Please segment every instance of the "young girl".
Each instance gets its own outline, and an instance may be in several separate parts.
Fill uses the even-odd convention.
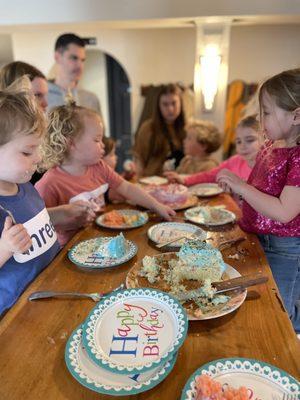
[[[172,209],[161,204],[143,191],[139,187],[127,182],[103,161],[104,147],[102,142],[103,134],[102,120],[96,112],[76,105],[55,107],[49,115],[49,122],[48,133],[42,147],[43,165],[46,169],[50,167],[41,180],[36,184],[36,188],[44,199],[47,207],[51,207],[81,199],[86,201],[86,206],[90,211],[92,216],[104,206],[103,195],[108,187],[115,189],[118,194],[135,203],[154,210],[168,220],[175,213]],[[57,227],[59,242],[64,245],[73,235],[76,231],[67,231]]]
[[[257,233],[265,252],[272,270],[273,275],[293,324],[296,332],[300,334],[300,192],[300,68],[283,72],[267,80],[262,86],[259,93],[261,120],[263,131],[269,140],[259,153],[254,167],[247,183],[231,172],[224,170],[218,177],[219,182],[243,197],[243,216],[240,224],[245,231]]]
[[[42,111],[37,105],[33,97],[30,93],[30,83],[27,79],[27,90],[18,88],[19,82],[0,92],[0,232],[0,315],[14,304],[26,287],[51,261],[59,250],[56,234],[43,201],[29,181],[40,159],[38,151],[42,136],[46,128],[46,122]]]
[[[184,155],[185,155],[176,169],[176,172],[180,174],[192,174],[196,172],[207,171],[217,166],[218,162],[211,157],[210,154],[217,150],[220,146],[221,142],[221,137],[220,133],[215,125],[208,121],[197,120],[187,125],[185,129],[186,133],[186,136],[183,143]]]
[[[250,116],[240,121],[236,130],[236,148],[237,154],[224,161],[217,167],[209,171],[205,172],[196,173],[185,178],[181,177],[178,173],[170,172],[166,172],[165,174],[170,181],[176,181],[189,186],[200,183],[215,183],[219,172],[226,168],[239,176],[242,180],[247,180],[254,165],[257,154],[261,146],[260,136],[258,132],[259,124],[255,116]]]
[[[107,137],[103,136],[102,141],[103,141],[104,149],[104,154],[103,159],[109,167],[113,169],[114,170],[116,169],[118,158],[115,151],[116,151],[116,145],[115,140],[109,137]]]

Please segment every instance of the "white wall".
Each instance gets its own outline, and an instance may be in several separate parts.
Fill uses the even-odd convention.
[[[86,55],[86,59],[85,64],[84,73],[80,82],[80,87],[95,93],[98,97],[100,101],[101,109],[102,116],[104,121],[106,135],[110,135],[109,114],[107,83],[106,62],[105,55],[102,51],[98,50],[87,50]]]
[[[233,27],[231,31],[231,37],[229,59],[229,82],[236,79],[241,79],[249,83],[254,82],[258,82],[284,70],[293,68],[300,67],[300,49],[299,45],[300,31],[300,25],[288,25],[278,26],[255,26]]]
[[[254,0],[250,1],[232,0],[146,0],[56,0],[49,1],[31,0],[25,1],[21,0],[0,0],[0,24],[3,25],[41,23],[71,23],[83,21],[152,19],[163,18],[185,18],[193,19],[196,17],[223,16],[262,15],[272,15],[281,14],[293,15],[300,12],[300,5],[299,1],[291,0]]]

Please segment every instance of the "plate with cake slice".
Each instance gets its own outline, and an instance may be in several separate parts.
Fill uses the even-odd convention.
[[[190,320],[203,320],[215,318],[223,316],[232,312],[242,305],[247,295],[247,290],[233,290],[224,294],[215,294],[216,290],[212,283],[241,276],[239,272],[229,265],[224,263],[222,256],[219,250],[207,243],[196,240],[188,240],[180,249],[178,253],[173,252],[165,253],[153,256],[146,256],[134,265],[127,275],[126,280],[126,284],[128,288],[148,287],[161,290],[169,293],[179,300],[187,312],[188,316]]]
[[[68,258],[75,264],[85,270],[94,270],[114,267],[123,264],[133,258],[137,253],[138,248],[134,242],[125,239],[122,233],[114,237],[98,237],[91,239],[82,241],[72,247],[68,253]]]
[[[234,213],[226,209],[222,206],[200,206],[196,207],[188,209],[190,210],[185,211],[184,215],[187,220],[199,224],[209,226],[218,226],[227,224],[235,222],[236,218]]]

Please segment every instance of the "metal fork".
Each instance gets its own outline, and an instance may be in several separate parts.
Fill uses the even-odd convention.
[[[28,298],[29,301],[47,298],[58,297],[72,297],[85,298],[89,298],[96,302],[100,300],[103,297],[113,292],[120,290],[124,288],[124,284],[121,284],[120,286],[110,291],[102,293],[89,293],[71,292],[67,292],[45,291],[40,291],[32,293]]]
[[[15,219],[13,215],[10,210],[9,210],[5,208],[1,205],[0,204],[0,208],[8,214],[11,218],[14,225],[15,225],[17,224]]]

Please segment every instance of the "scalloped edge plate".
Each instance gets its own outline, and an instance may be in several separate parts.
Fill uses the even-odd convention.
[[[232,212],[219,206],[208,206],[200,207],[202,206],[199,206],[188,209],[186,212],[185,210],[184,216],[188,221],[202,225],[214,227],[212,226],[218,226],[225,225],[229,223],[232,223],[236,221],[236,215]],[[225,218],[221,221],[215,222],[210,221],[210,222],[204,222],[199,221],[198,216],[189,215],[195,211],[199,211],[199,215],[201,215],[201,209],[205,207],[214,208],[220,209],[219,210],[224,213]]]
[[[114,226],[105,224],[103,221],[105,215],[112,211],[112,210],[97,217],[95,221],[95,222],[98,226],[103,227],[108,229],[119,230],[132,229],[143,226],[144,225],[149,221],[149,217],[147,213],[142,211],[131,209],[121,209],[117,210],[114,210],[121,214],[128,215],[137,215],[141,214],[145,216],[145,218],[143,221],[142,219],[138,221],[135,225],[126,225],[128,224]]]
[[[162,366],[148,372],[142,374],[127,376],[114,373],[108,371],[95,364],[88,356],[82,344],[82,326],[78,326],[72,333],[67,342],[65,350],[65,361],[68,369],[72,376],[82,385],[96,392],[116,396],[131,395],[141,393],[154,387],[164,380],[172,370],[175,364],[177,357],[177,352]],[[94,376],[96,373],[96,379]]]
[[[101,300],[90,313],[83,326],[83,343],[89,356],[95,363],[103,368],[119,374],[129,374],[146,372],[163,364],[181,347],[187,335],[188,323],[186,312],[179,302],[173,297],[166,293],[161,291],[147,288],[142,289],[128,289],[112,293]],[[163,343],[165,349],[159,356],[150,361],[142,358],[143,357],[135,358],[134,362],[130,363],[121,362],[114,354],[117,354],[115,348],[113,356],[109,356],[108,352],[97,342],[97,338],[102,337],[107,347],[110,339],[115,333],[113,323],[117,318],[115,314],[115,305],[129,306],[123,303],[130,300],[136,301],[138,298],[139,304],[138,308],[142,308],[142,304],[149,302],[150,307],[161,305],[167,313],[165,318],[170,326],[170,323],[174,323],[174,337],[170,343]],[[140,325],[139,331],[148,333],[150,328],[145,329],[145,323],[151,324],[148,320],[144,321],[149,314],[143,316],[140,310],[139,319],[134,320],[132,315],[131,325]],[[111,312],[111,323],[108,327],[108,330],[104,333],[101,324],[103,317],[108,318]],[[123,319],[118,321],[123,332],[130,326],[130,321],[125,323]],[[132,347],[129,352],[134,353],[137,349]],[[132,305],[128,310],[133,314]],[[158,338],[155,337],[145,344],[149,345],[150,341]],[[117,310],[119,316],[119,313],[127,310]],[[161,336],[165,341],[165,337],[161,331]],[[139,344],[144,344],[141,338]],[[171,337],[170,331],[167,340]],[[159,344],[156,339],[155,345]],[[127,316],[122,314],[122,318]],[[116,341],[121,340],[116,337]],[[118,353],[122,353],[119,349]]]
[[[99,247],[104,242],[100,243],[100,239],[108,240],[113,238],[111,237],[97,237],[90,239],[84,240],[74,245],[68,252],[68,257],[72,263],[84,269],[88,269],[93,270],[103,269],[115,267],[121,265],[125,263],[131,259],[137,254],[138,248],[136,244],[132,241],[126,239],[126,242],[128,249],[126,253],[123,257],[119,258],[103,258],[91,255],[86,257],[90,257],[90,261],[80,262],[76,256],[76,251],[79,246],[83,246],[85,243],[99,241],[96,247]]]
[[[242,386],[246,386],[253,399],[259,398],[266,400],[282,399],[284,394],[289,395],[300,396],[300,383],[290,375],[284,371],[267,363],[253,359],[243,358],[227,358],[223,359],[215,360],[204,365],[195,371],[188,380],[182,392],[181,400],[195,400],[195,387],[194,385],[196,377],[201,375],[202,373],[207,374],[218,381],[223,384],[228,383],[236,388]],[[250,382],[252,387],[248,387]]]
[[[193,233],[198,230],[201,229],[196,225],[191,224],[187,223],[175,222],[163,222],[154,225],[149,228],[147,232],[148,238],[152,241],[157,244],[160,244],[164,242],[159,240],[158,241],[155,237],[157,231],[161,231],[165,228],[175,229],[182,232],[182,236],[186,233]],[[181,243],[175,242],[167,246],[164,247],[167,248],[175,248],[173,247],[180,248],[183,244],[184,242]],[[165,238],[165,241],[170,240],[171,240],[175,237],[171,235]],[[202,230],[203,232],[203,240],[205,239],[207,235],[206,231]]]

